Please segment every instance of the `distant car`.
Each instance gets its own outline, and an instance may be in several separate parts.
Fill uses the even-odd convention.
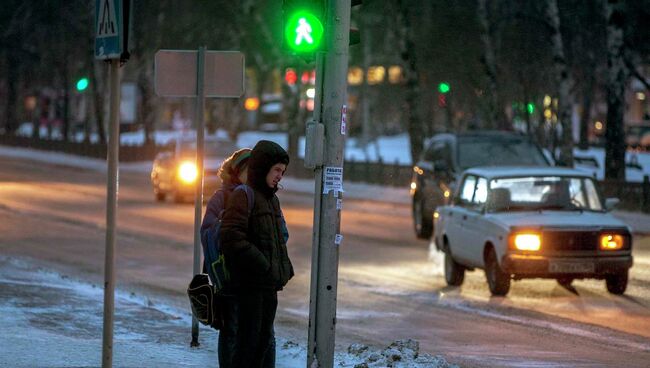
[[[628,272],[633,263],[631,233],[629,227],[607,212],[619,201],[614,197],[603,202],[596,181],[587,173],[575,169],[550,167],[544,168],[483,167],[466,170],[451,204],[437,208],[434,239],[437,248],[445,253],[445,278],[448,285],[457,286],[463,283],[465,270],[484,269],[489,289],[493,295],[507,295],[511,281],[526,278],[553,278],[566,287],[575,279],[586,278],[605,279],[607,290],[614,294],[624,294],[628,281]]]
[[[183,137],[177,139],[173,145],[173,150],[160,152],[155,158],[151,173],[151,180],[155,197],[159,201],[164,201],[167,196],[172,196],[175,202],[191,202],[195,195],[196,187],[199,177],[195,161],[196,155],[196,137]],[[237,148],[233,142],[226,139],[211,137],[206,137],[204,147],[204,197],[208,197],[222,185],[218,173],[222,160],[231,155]]]
[[[491,131],[476,131],[459,134],[438,134],[433,137],[413,169],[410,193],[412,198],[412,214],[415,232],[417,237],[423,239],[430,239],[433,231],[433,221],[432,214],[436,207],[448,203],[458,177],[463,170],[477,166],[511,165],[542,166],[552,166],[551,162],[544,154],[540,147],[534,143],[530,137],[518,133]]]

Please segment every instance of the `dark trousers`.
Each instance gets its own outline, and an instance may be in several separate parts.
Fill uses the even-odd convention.
[[[233,295],[219,297],[223,307],[224,327],[219,331],[218,346],[218,359],[220,368],[230,368],[234,367],[232,361],[236,343],[236,336],[238,324],[238,307],[237,298]],[[269,344],[269,348],[265,354],[262,366],[264,368],[275,368],[275,355],[276,351],[274,331],[272,331]]]
[[[251,291],[247,290],[236,293],[237,312],[237,327],[232,368],[270,368],[275,367],[275,345],[273,325],[277,307],[277,291]]]

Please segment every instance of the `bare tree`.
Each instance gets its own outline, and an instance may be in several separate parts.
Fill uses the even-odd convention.
[[[410,140],[410,146],[412,162],[417,162],[423,149],[423,128],[422,121],[419,115],[420,109],[420,96],[419,75],[415,43],[414,38],[414,31],[411,26],[411,13],[412,7],[407,0],[398,0],[399,9],[398,16],[400,20],[399,25],[402,34],[400,48],[402,58],[406,66],[405,72],[406,82],[406,99],[408,122],[408,132]]]
[[[482,60],[485,67],[485,72],[488,82],[488,96],[489,100],[487,126],[489,128],[507,129],[509,127],[506,121],[500,101],[499,86],[498,88],[496,59],[490,21],[489,16],[487,0],[479,0],[477,10],[479,23],[481,26],[481,39],[483,44],[484,52]]]
[[[607,23],[607,63],[608,67],[607,84],[607,116],[605,136],[606,137],[605,178],[625,180],[625,154],[626,148],[625,144],[623,119],[624,115],[624,95],[627,78],[624,56],[624,16],[625,4],[624,0],[609,0],[603,2]]]

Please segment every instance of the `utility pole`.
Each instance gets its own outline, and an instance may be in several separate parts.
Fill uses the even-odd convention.
[[[324,130],[324,137],[322,149],[322,161],[315,164],[315,194],[310,305],[310,316],[307,367],[332,367],[334,363],[334,351],[339,251],[343,238],[340,232],[345,135],[347,134],[347,76],[351,4],[351,0],[326,0],[324,10],[326,22],[324,52],[317,52],[317,74],[314,119],[314,124]],[[320,157],[321,152],[315,154]]]

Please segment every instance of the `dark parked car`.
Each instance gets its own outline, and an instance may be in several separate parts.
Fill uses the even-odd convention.
[[[456,182],[460,173],[469,168],[479,166],[502,166],[506,165],[523,166],[552,166],[551,160],[546,157],[541,149],[527,136],[512,132],[486,131],[471,132],[455,134],[447,133],[435,135],[431,140],[413,169],[410,193],[412,197],[412,213],[416,237],[423,239],[430,239],[433,232],[433,213],[436,207],[447,204],[453,191]]]
[[[163,202],[168,195],[172,195],[175,202],[185,202],[192,201],[194,197],[197,183],[199,178],[196,166],[196,137],[181,137],[176,140],[171,150],[160,152],[154,160],[151,175],[151,179],[154,193],[157,200]],[[206,137],[204,145],[204,199],[208,198],[221,184],[218,172],[222,161],[233,153],[237,148],[233,142],[226,139],[211,137]]]

